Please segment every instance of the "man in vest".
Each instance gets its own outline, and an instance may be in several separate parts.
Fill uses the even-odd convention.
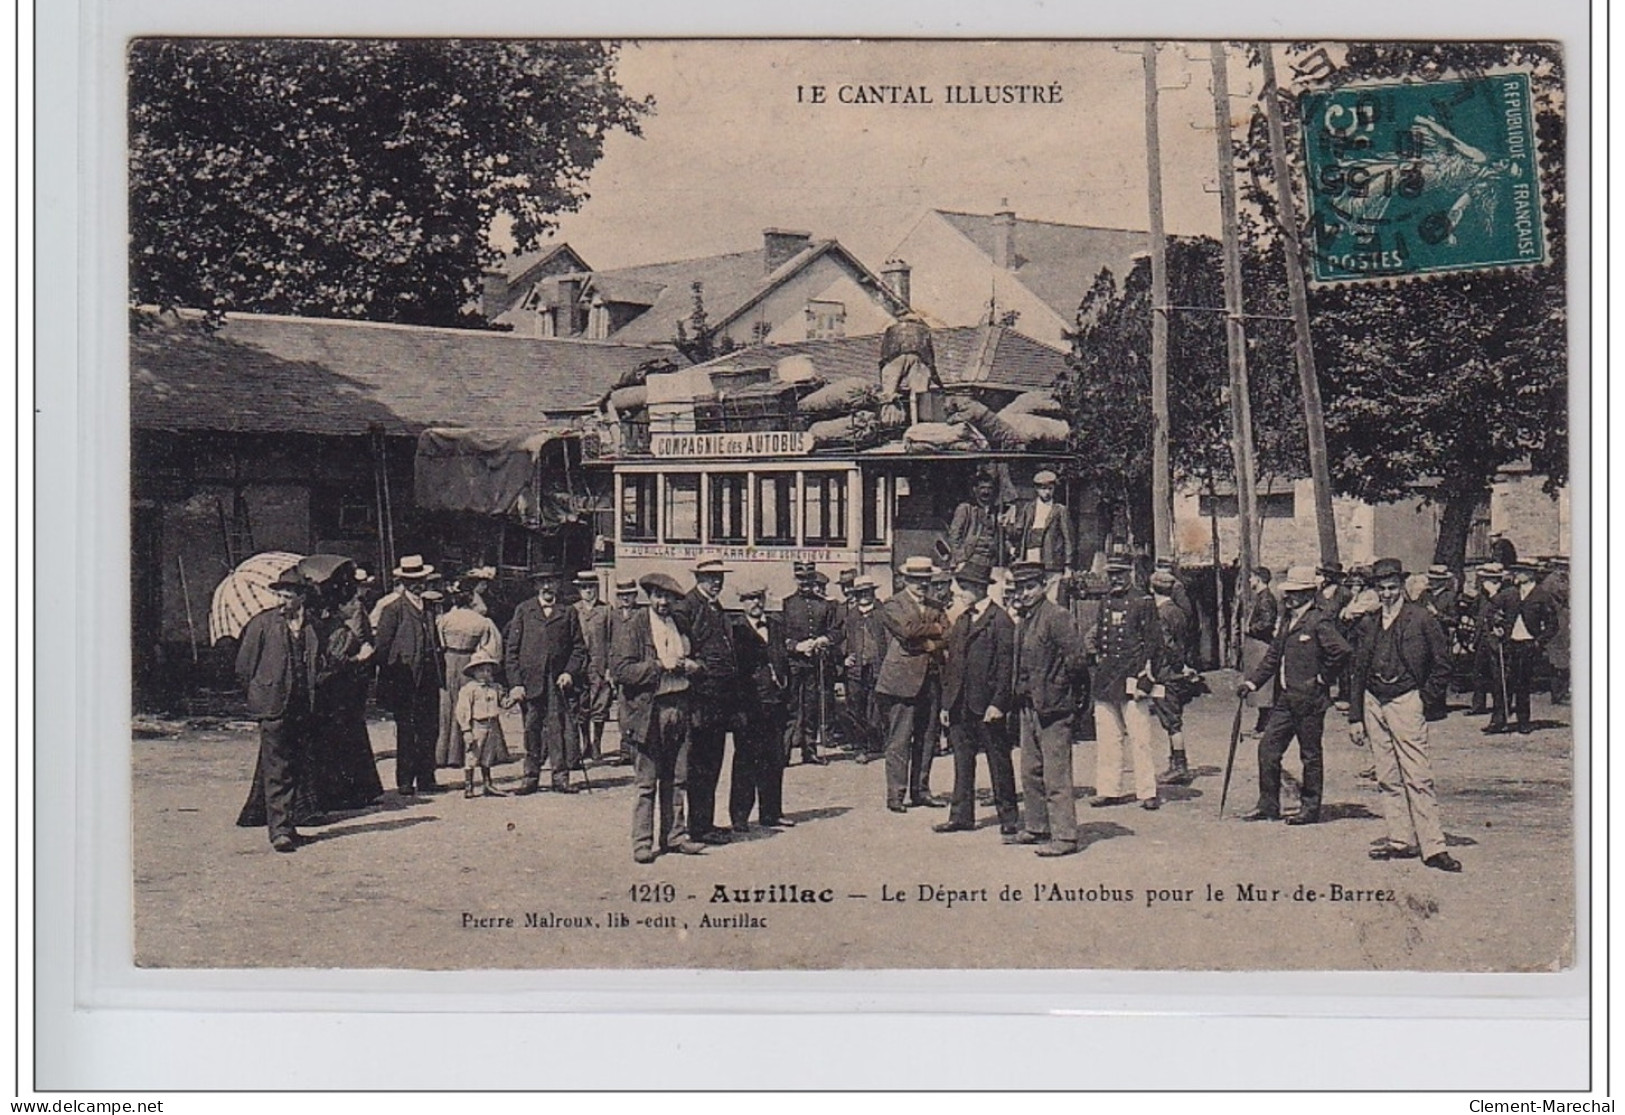
[[[1055,600],[1060,582],[1072,572],[1075,563],[1076,547],[1068,508],[1055,499],[1058,477],[1051,469],[1041,469],[1033,478],[1035,498],[1021,502],[1015,509],[1008,536],[1015,561],[1039,562],[1045,570],[1047,593]]]

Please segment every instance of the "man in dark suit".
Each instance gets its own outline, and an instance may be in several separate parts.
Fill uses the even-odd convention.
[[[1504,726],[1507,715],[1507,702],[1502,686],[1505,679],[1500,666],[1503,653],[1502,636],[1495,631],[1496,601],[1505,583],[1506,571],[1498,562],[1488,562],[1479,566],[1475,573],[1475,595],[1470,612],[1464,615],[1463,623],[1471,629],[1473,656],[1473,692],[1469,714],[1476,715],[1489,711],[1492,725],[1498,731]]]
[[[1308,567],[1293,567],[1281,586],[1285,613],[1278,632],[1267,653],[1238,688],[1239,695],[1246,696],[1273,678],[1276,693],[1258,747],[1259,793],[1257,807],[1242,818],[1249,821],[1282,820],[1280,801],[1282,756],[1296,737],[1304,765],[1300,809],[1287,823],[1298,825],[1319,823],[1324,777],[1322,741],[1325,714],[1330,704],[1330,679],[1340,676],[1351,649],[1339,628],[1335,615],[1318,603],[1316,573]]]
[[[276,852],[293,852],[302,840],[294,825],[295,798],[313,720],[314,698],[320,655],[320,640],[305,602],[314,589],[295,567],[290,567],[270,586],[278,598],[278,605],[252,617],[242,632],[236,662],[236,675],[246,691],[249,715],[259,722],[260,745],[255,774],[256,788],[244,810],[246,816],[256,797],[262,799],[270,841]]]
[[[934,826],[936,832],[972,831],[975,826],[976,754],[985,754],[1002,834],[1015,835],[1019,821],[1008,717],[1013,710],[1014,624],[1007,613],[987,596],[993,573],[986,560],[968,559],[954,576],[969,603],[949,631],[944,667],[941,723],[948,730],[954,761],[954,785],[948,821]]]
[[[1010,843],[1037,844],[1036,854],[1043,857],[1066,856],[1079,850],[1072,754],[1072,724],[1087,671],[1085,649],[1069,612],[1047,598],[1047,572],[1039,562],[1017,562],[1012,568],[1012,594],[1017,611],[1013,692],[1019,724],[1025,814],[1023,831],[1005,839]]]
[[[1385,557],[1374,564],[1373,573],[1380,609],[1362,616],[1356,651],[1349,715],[1352,735],[1358,743],[1369,737],[1373,750],[1388,831],[1387,841],[1368,852],[1373,860],[1422,857],[1426,866],[1454,874],[1462,867],[1446,849],[1428,753],[1428,725],[1424,710],[1428,701],[1438,699],[1447,686],[1450,672],[1449,649],[1442,627],[1422,606],[1404,598],[1405,572],[1399,560]]]
[[[720,560],[705,560],[694,567],[695,587],[677,603],[676,611],[690,641],[692,656],[703,669],[691,679],[690,695],[690,746],[687,794],[690,837],[707,844],[727,843],[727,833],[715,825],[715,797],[724,761],[727,733],[736,726],[738,701],[736,692],[737,664],[731,624],[719,601],[728,569]]]
[[[941,807],[945,804],[929,792],[929,770],[937,724],[933,714],[933,659],[944,643],[947,629],[942,613],[925,602],[935,568],[929,558],[910,557],[899,570],[905,586],[878,609],[888,640],[874,687],[886,723],[887,739],[885,755],[887,808],[896,813],[905,812],[908,806]]]
[[[887,642],[887,637],[876,600],[877,585],[872,577],[862,576],[854,581],[851,591],[852,601],[844,616],[845,675],[847,719],[857,762],[864,765],[884,753],[884,733],[879,728],[874,689]]]
[[[1499,688],[1507,694],[1519,733],[1528,734],[1531,730],[1530,698],[1534,676],[1545,648],[1556,633],[1559,620],[1556,602],[1536,581],[1538,570],[1533,564],[1521,562],[1511,568],[1513,584],[1504,588],[1494,597],[1489,619],[1490,628],[1501,641],[1505,672]],[[1512,730],[1506,722],[1509,709],[1498,709],[1486,731],[1493,734]]]
[[[504,635],[504,668],[510,687],[509,700],[522,702],[525,748],[522,782],[516,793],[529,794],[538,791],[543,753],[547,755],[552,790],[563,793],[577,792],[569,780],[569,771],[579,763],[576,734],[571,723],[573,686],[586,677],[587,648],[576,610],[559,602],[559,569],[543,564],[531,574],[538,594],[518,605]]]
[[[436,570],[418,555],[409,555],[393,573],[401,591],[381,608],[376,631],[376,658],[379,664],[377,702],[392,712],[396,726],[396,785],[401,795],[438,792],[443,788],[436,783],[434,750],[438,732],[440,692],[444,683],[440,641],[435,619],[424,599],[424,589]]]
[[[794,568],[798,592],[784,603],[782,615],[790,673],[789,702],[789,746],[800,751],[802,763],[821,765],[828,761],[818,751],[820,730],[828,736],[826,687],[832,683],[834,666],[841,661],[841,646],[844,636],[840,607],[820,594],[817,568],[810,562],[796,562]]]
[[[650,598],[649,607],[635,610],[626,621],[616,625],[612,638],[611,674],[623,697],[621,731],[634,756],[636,791],[633,822],[633,859],[640,864],[652,864],[659,853],[702,854],[704,846],[688,838],[685,805],[689,746],[688,703],[691,680],[702,668],[689,654],[689,643],[673,611],[682,591],[672,577],[652,572],[638,582]]]
[[[757,810],[757,822],[764,827],[793,827],[794,822],[784,817],[782,806],[785,712],[784,697],[788,676],[788,664],[781,620],[765,611],[766,589],[758,586],[738,593],[745,612],[734,620],[733,645],[736,655],[737,692],[731,696],[738,709],[728,811],[734,832],[748,831],[752,809]]]

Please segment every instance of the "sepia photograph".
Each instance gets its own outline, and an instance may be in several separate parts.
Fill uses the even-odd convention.
[[[755,971],[955,969],[1553,973],[1581,965],[1576,733],[1570,584],[1588,575],[1571,499],[1566,56],[1559,42],[135,37],[124,52],[128,249],[132,961],[140,969],[705,969]]]

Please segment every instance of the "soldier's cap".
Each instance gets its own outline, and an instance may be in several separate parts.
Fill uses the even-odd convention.
[[[675,597],[683,596],[683,590],[672,577],[664,573],[654,572],[645,575],[637,582],[643,590],[652,595],[658,592]]]
[[[1045,567],[1041,562],[1027,561],[1019,561],[1010,566],[1010,573],[1015,584],[1020,585],[1028,584],[1045,579],[1046,575]]]
[[[1158,569],[1152,573],[1149,579],[1149,585],[1151,589],[1164,592],[1171,591],[1177,581],[1172,573],[1165,569]]]
[[[921,556],[914,556],[906,559],[899,570],[902,576],[911,579],[928,579],[937,571],[935,566],[929,557]]]
[[[600,587],[600,581],[598,576],[593,571],[588,570],[577,573],[574,579],[574,584],[585,587],[589,586],[594,587]]]
[[[1404,579],[1407,575],[1399,558],[1384,558],[1376,560],[1372,569],[1372,580],[1378,582],[1393,579]]]
[[[616,581],[616,590],[617,594],[635,594],[638,590],[638,584],[636,580],[630,579],[625,579]]]
[[[798,561],[794,563],[794,576],[796,580],[801,581],[811,580],[816,572],[815,565],[811,562]]]
[[[765,600],[767,595],[767,590],[765,586],[757,586],[757,587],[741,590],[736,594],[740,600],[761,599]]]
[[[1316,591],[1320,586],[1315,568],[1308,566],[1294,566],[1289,568],[1281,585],[1282,592],[1303,591]]]
[[[1506,571],[1502,564],[1497,562],[1486,562],[1478,567],[1477,572],[1480,579],[1499,579],[1505,577]]]
[[[1035,485],[1056,484],[1058,480],[1057,474],[1051,470],[1047,469],[1042,469],[1034,475],[1033,482]]]
[[[1429,566],[1427,572],[1427,576],[1431,579],[1441,580],[1449,578],[1450,572],[1448,568],[1441,564],[1434,564]]]
[[[733,572],[732,568],[727,566],[719,559],[708,559],[697,563],[692,572],[697,576],[709,574],[716,575],[722,575]]]
[[[992,571],[988,562],[976,559],[964,561],[954,574],[954,578],[963,583],[974,584],[986,586],[992,583]]]
[[[1106,559],[1105,568],[1107,572],[1126,572],[1133,570],[1133,563],[1127,555],[1119,554],[1113,554]]]
[[[851,585],[852,594],[873,593],[878,592],[878,584],[874,578],[866,575],[856,578]]]

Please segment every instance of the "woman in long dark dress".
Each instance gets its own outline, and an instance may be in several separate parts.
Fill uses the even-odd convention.
[[[372,633],[361,597],[353,590],[347,599],[325,614],[318,629],[323,637],[324,661],[318,676],[315,699],[316,727],[311,765],[313,794],[321,809],[328,812],[361,808],[374,803],[384,793],[366,724],[365,710],[372,671]]]

